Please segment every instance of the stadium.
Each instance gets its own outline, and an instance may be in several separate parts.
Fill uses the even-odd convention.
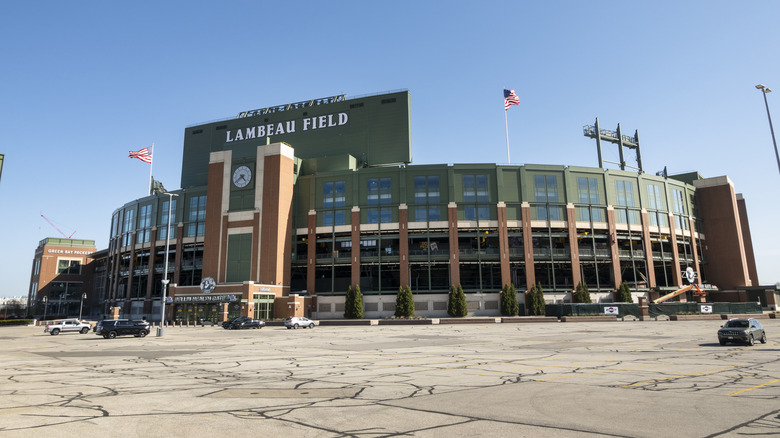
[[[759,286],[745,202],[727,176],[705,178],[697,173],[653,175],[640,170],[604,169],[599,149],[599,166],[463,164],[412,165],[410,94],[405,90],[347,99],[344,95],[242,111],[233,118],[185,128],[180,190],[168,192],[156,190],[152,195],[125,203],[112,214],[109,247],[92,254],[89,280],[99,313],[158,321],[167,280],[165,320],[178,322],[219,321],[241,315],[264,319],[304,316],[320,319],[343,318],[346,290],[358,284],[362,292],[366,318],[391,318],[399,286],[411,287],[417,316],[446,317],[448,291],[459,284],[465,292],[470,316],[498,316],[500,289],[513,283],[522,309],[524,292],[540,284],[547,303],[567,303],[578,284],[587,285],[595,302],[612,303],[616,289],[624,282],[630,286],[634,300],[655,298],[681,288],[693,280],[708,292],[708,301],[760,301],[765,308],[776,306],[776,292]],[[600,129],[597,124],[584,130],[598,141],[616,139],[620,147],[638,145],[638,138]],[[41,298],[39,291],[31,291],[31,303]],[[694,300],[693,296],[683,293],[676,300]],[[78,296],[65,299],[78,307]]]

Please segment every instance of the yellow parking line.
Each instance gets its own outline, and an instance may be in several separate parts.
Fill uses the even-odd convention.
[[[692,373],[688,373],[669,377],[660,379],[656,379],[642,382],[638,382],[633,384],[622,386],[619,388],[626,388],[648,384],[683,377],[704,374],[725,369],[736,368],[744,365],[734,365],[736,366],[731,366],[719,368],[703,371]]]
[[[665,364],[652,364],[638,367],[625,368],[611,369],[592,372],[586,373],[575,373],[563,376],[552,377],[543,379],[538,379],[535,381],[546,381],[558,379],[574,377],[578,376],[598,374],[619,371],[631,371],[654,366],[667,365]]]
[[[773,383],[780,381],[780,379],[777,379],[758,385],[748,388],[747,388],[731,393],[727,395],[731,396],[736,395],[747,391],[755,389],[772,384]]]

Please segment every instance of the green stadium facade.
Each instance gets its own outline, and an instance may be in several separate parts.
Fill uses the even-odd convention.
[[[570,302],[573,290],[581,283],[588,285],[593,301],[610,303],[620,283],[628,282],[635,300],[652,299],[686,285],[685,271],[692,271],[713,300],[747,300],[747,292],[758,283],[745,202],[726,175],[709,179],[694,173],[667,177],[632,171],[560,165],[437,164],[411,166],[412,156],[409,92],[400,91],[348,99],[338,96],[240,112],[235,118],[185,128],[181,189],[133,200],[113,212],[109,247],[95,255],[95,272],[101,275],[100,312],[159,321],[164,277],[170,280],[165,320],[182,322],[217,321],[243,314],[268,319],[299,315],[322,319],[343,318],[345,295],[350,286],[360,285],[367,319],[393,316],[399,286],[412,288],[417,316],[445,317],[450,287],[462,285],[471,315],[499,316],[499,293],[504,285],[514,284],[522,305],[526,291],[540,283],[548,303]]]

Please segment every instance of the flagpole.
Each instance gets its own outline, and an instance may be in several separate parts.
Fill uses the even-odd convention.
[[[154,142],[151,147],[151,154],[150,171],[149,186],[148,195],[151,195],[152,193],[153,180],[152,171],[154,155],[154,150],[153,152],[154,146]]]
[[[510,157],[509,144],[508,133],[508,129],[507,112],[505,108],[505,120],[506,140],[507,156],[507,160],[508,164],[511,164]]]

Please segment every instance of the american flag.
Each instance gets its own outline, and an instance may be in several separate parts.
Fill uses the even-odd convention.
[[[519,105],[520,102],[518,97],[515,93],[515,90],[513,89],[510,90],[504,89],[505,105],[505,111],[509,109],[511,105]]]
[[[149,151],[147,147],[137,151],[129,151],[129,157],[132,158],[136,158],[140,159],[140,160],[150,164],[152,163],[152,155]]]

